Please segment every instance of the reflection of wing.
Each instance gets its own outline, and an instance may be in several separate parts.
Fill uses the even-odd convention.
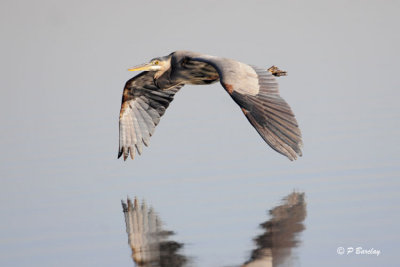
[[[304,198],[304,193],[299,193],[293,192],[284,199],[285,202],[269,211],[272,218],[261,225],[265,232],[254,239],[257,245],[257,249],[253,250],[250,260],[243,265],[246,267],[271,266],[279,266],[285,263],[291,252],[291,248],[298,246],[299,242],[296,238],[298,233],[302,232],[305,228],[302,222],[304,221],[306,214],[306,204]]]
[[[269,71],[242,63],[234,60],[204,55],[195,55],[191,60],[204,62],[210,64],[218,71],[221,83],[226,90],[240,107],[249,121],[255,128],[264,140],[275,150],[293,160],[302,155],[301,148],[302,144],[301,133],[293,112],[285,100],[280,97],[278,89],[278,85],[275,78]]]
[[[160,221],[156,214],[151,210],[148,211],[146,206],[144,203],[141,208],[135,198],[134,204],[128,199],[126,204],[122,202],[125,217],[126,229],[128,236],[128,242],[132,250],[132,258],[137,263],[146,263],[153,262],[159,259],[159,250],[157,246],[160,243],[158,234],[160,231]]]
[[[118,158],[123,155],[125,161],[129,154],[133,160],[136,148],[140,155],[142,151],[142,144],[149,145],[149,140],[166,109],[172,100],[175,94],[183,85],[178,85],[166,90],[159,89],[154,83],[154,72],[143,72],[129,80],[126,84],[124,89],[121,107],[119,123],[119,149]]]
[[[126,225],[126,231],[128,235],[128,242],[132,251],[132,258],[137,265],[141,267],[183,267],[188,261],[186,257],[178,253],[183,246],[183,244],[173,241],[167,240],[169,236],[174,235],[174,233],[170,231],[166,231],[162,230],[160,219],[152,209],[147,209],[147,207],[144,203],[140,206],[136,198],[133,205],[129,198],[126,203],[122,202]]]

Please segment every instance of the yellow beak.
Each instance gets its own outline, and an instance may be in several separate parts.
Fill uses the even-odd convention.
[[[128,71],[149,71],[152,65],[150,64],[152,63],[145,63],[140,65],[139,65],[132,68],[128,69]]]

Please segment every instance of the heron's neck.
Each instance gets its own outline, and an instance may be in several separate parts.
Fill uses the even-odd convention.
[[[171,66],[171,58],[170,56],[167,60],[162,62],[163,66],[162,64],[162,69],[161,69],[154,74],[154,79],[158,79],[159,78],[168,70],[170,70]]]
[[[162,69],[158,71],[154,74],[154,81],[157,87],[163,90],[167,90],[167,89],[172,87],[176,85],[177,83],[177,81],[172,78],[171,75],[171,71],[172,71],[170,62],[169,60],[167,64],[166,62],[165,68]]]

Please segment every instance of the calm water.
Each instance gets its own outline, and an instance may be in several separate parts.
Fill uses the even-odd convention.
[[[22,0],[0,2],[1,64],[0,131],[0,266],[133,266],[120,199],[135,197],[153,207],[163,224],[161,229],[175,233],[163,238],[181,245],[177,254],[187,257],[190,266],[239,266],[252,261],[260,244],[252,239],[264,240],[270,229],[258,226],[277,217],[268,211],[285,204],[283,198],[293,192],[304,192],[307,214],[303,221],[297,216],[298,230],[284,230],[285,238],[294,238],[292,248],[281,255],[290,266],[398,266],[399,230],[400,119],[398,65],[400,48],[398,1],[331,2],[307,1],[300,3],[286,2],[204,1],[193,3],[178,1],[161,3],[124,1],[70,1],[65,3],[43,0],[32,2]],[[123,85],[132,75],[127,68],[178,49],[186,49],[237,59],[250,64],[268,67],[274,64],[289,72],[279,80],[281,94],[294,110],[304,136],[304,156],[292,163],[268,147],[249,124],[240,110],[219,85],[184,87],[166,112],[143,155],[132,161],[117,160],[119,106]],[[380,250],[380,255],[337,254],[338,247]],[[271,256],[273,262],[275,247],[270,246]]]
[[[174,232],[164,230],[160,218],[152,208],[148,209],[145,201],[140,205],[136,198],[133,203],[129,198],[126,202],[122,202],[123,209],[128,237],[128,242],[132,251],[132,259],[136,266],[169,266],[171,267],[190,266],[194,264],[190,257],[180,254],[184,244],[171,240]],[[275,207],[269,211],[270,219],[260,224],[260,228],[264,231],[253,239],[256,247],[251,253],[248,260],[239,266],[253,267],[260,266],[293,266],[295,257],[291,256],[291,250],[299,245],[298,234],[305,229],[303,222],[306,216],[306,204],[304,200],[304,193],[293,192],[283,199],[284,203]]]

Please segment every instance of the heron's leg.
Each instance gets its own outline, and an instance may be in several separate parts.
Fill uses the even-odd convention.
[[[272,75],[279,77],[282,76],[286,76],[287,74],[287,72],[279,69],[279,68],[273,65],[273,67],[272,65],[269,69],[268,67],[268,71],[272,73]]]

